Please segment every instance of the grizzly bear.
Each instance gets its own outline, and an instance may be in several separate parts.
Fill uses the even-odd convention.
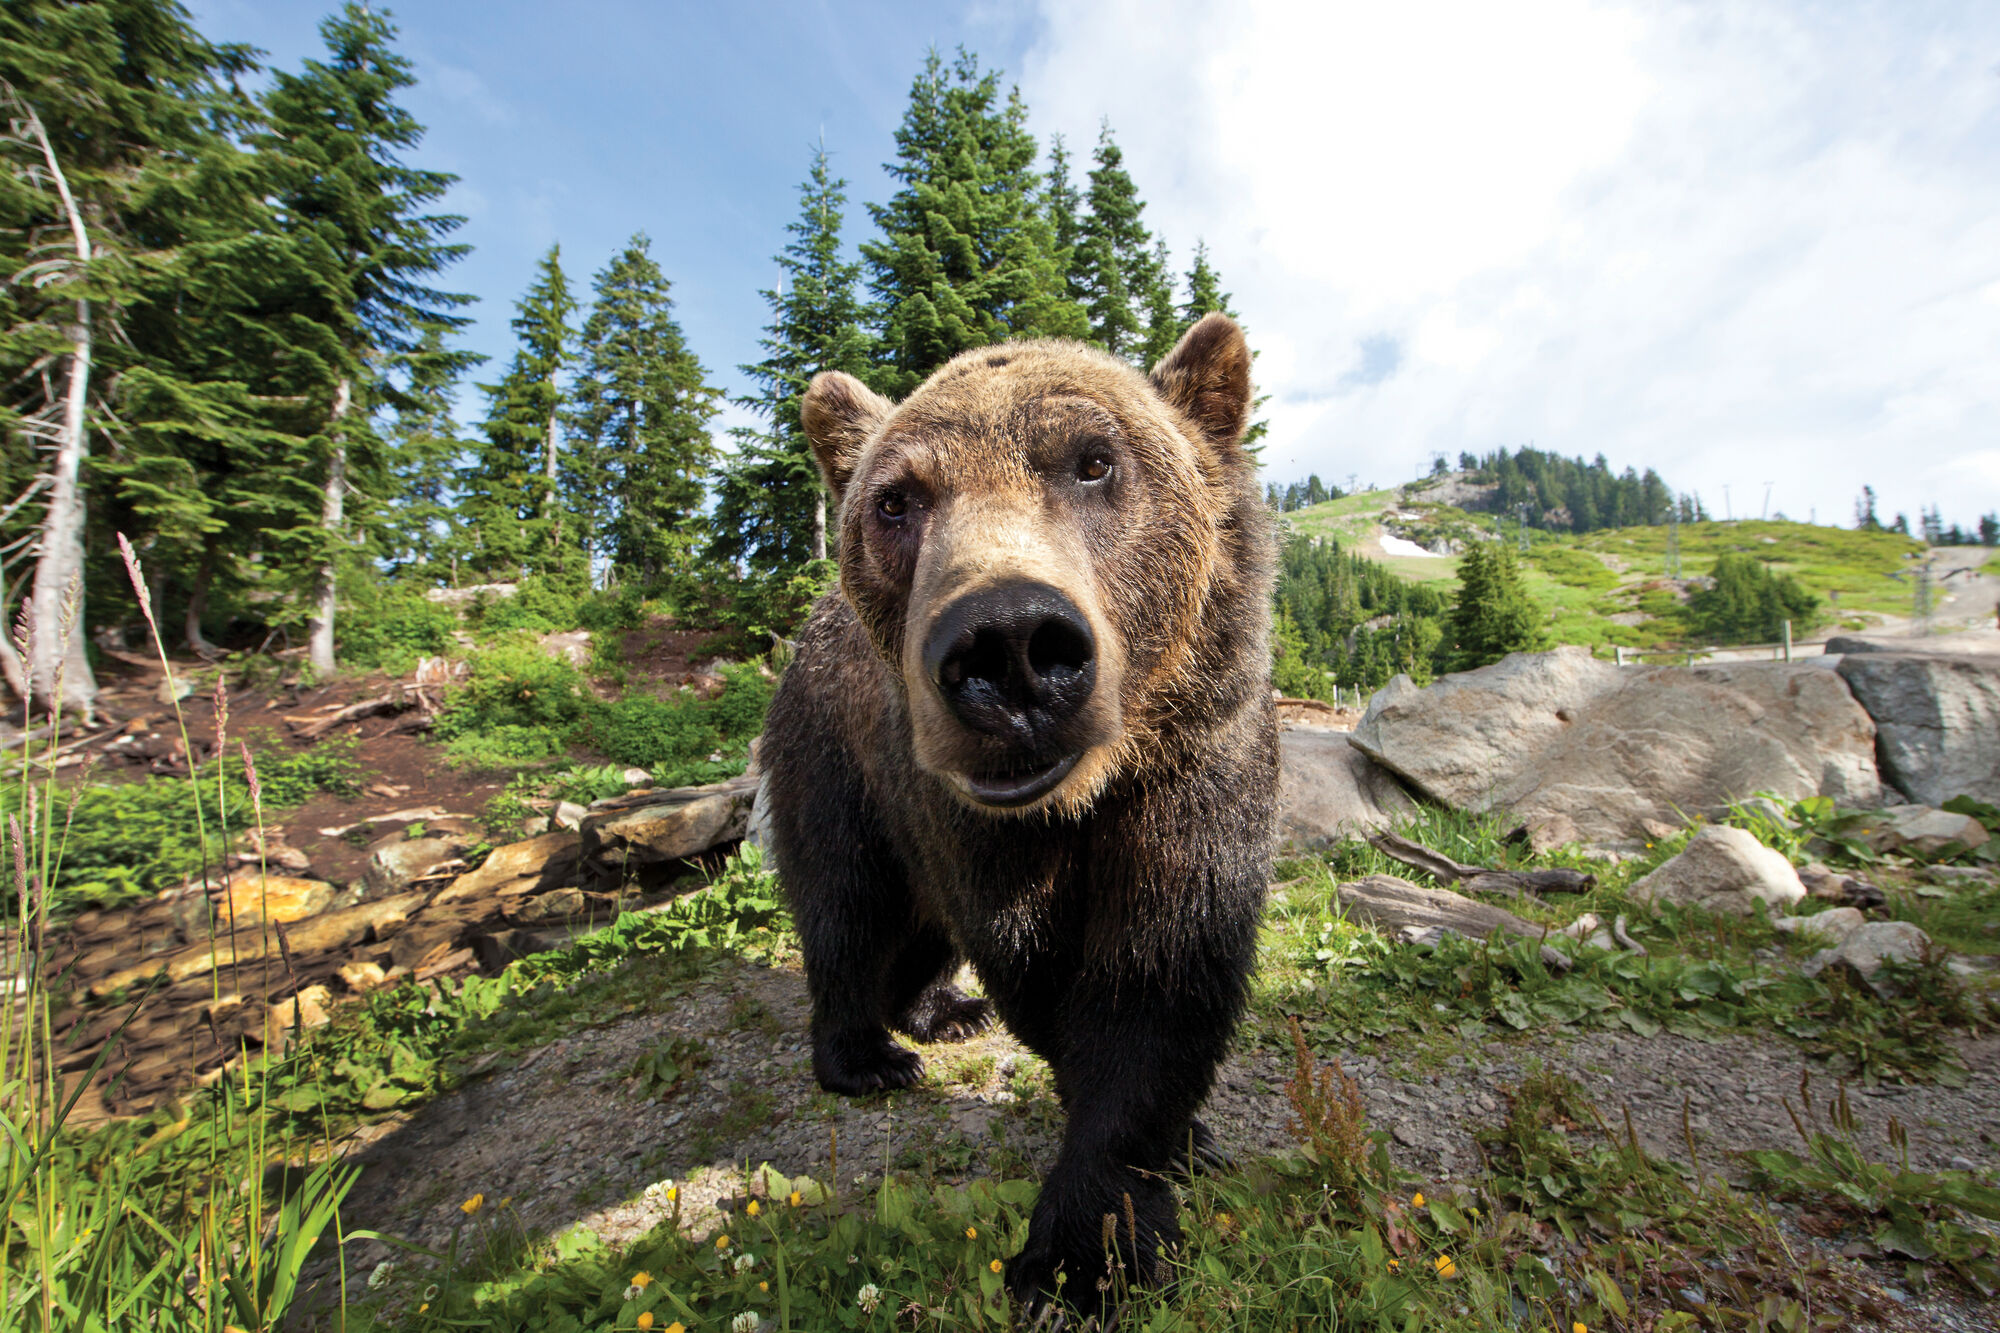
[[[838,510],[840,588],[815,605],[770,710],[763,742],[772,849],[797,922],[810,994],[813,1072],[824,1089],[857,1096],[913,1083],[923,1065],[891,1032],[925,1042],[965,1038],[997,1016],[1050,1066],[1068,1126],[1006,1281],[1025,1311],[1046,1317],[1059,1300],[1094,1309],[1107,1287],[1107,1226],[1127,1281],[1160,1282],[1179,1235],[1169,1173],[1214,1149],[1195,1117],[1244,1008],[1269,864],[1278,761],[1268,650],[1274,533],[1241,437],[1251,398],[1250,353],[1236,324],[1211,313],[1148,376],[1083,344],[1034,340],[963,352],[897,405],[838,371],[817,375],[802,402],[802,422]],[[964,959],[989,998],[966,997],[949,984]]]

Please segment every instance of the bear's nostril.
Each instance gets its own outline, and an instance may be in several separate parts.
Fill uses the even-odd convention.
[[[1052,617],[1042,622],[1033,633],[1027,646],[1027,661],[1033,676],[1043,680],[1056,680],[1073,676],[1084,668],[1093,658],[1093,646],[1082,628],[1066,619]]]
[[[970,644],[962,651],[947,659],[941,677],[947,685],[959,685],[968,680],[982,680],[1001,685],[1007,678],[1010,654],[1008,641],[1004,633],[996,629],[982,628],[975,633]]]

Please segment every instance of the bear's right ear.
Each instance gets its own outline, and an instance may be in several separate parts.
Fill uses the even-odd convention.
[[[1251,354],[1240,327],[1229,316],[1213,311],[1197,322],[1151,372],[1150,380],[1157,393],[1191,419],[1213,443],[1226,449],[1240,437],[1248,418],[1252,397]]]
[[[845,372],[831,371],[816,374],[801,401],[801,422],[834,503],[838,504],[868,438],[893,409],[894,405]]]

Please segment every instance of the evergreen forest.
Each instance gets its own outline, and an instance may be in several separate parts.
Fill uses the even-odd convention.
[[[28,631],[0,648],[6,681],[40,710],[62,699],[89,714],[95,654],[140,648],[149,620],[172,651],[300,654],[310,674],[395,665],[444,647],[457,620],[427,590],[516,584],[522,629],[630,622],[644,602],[688,625],[736,631],[768,647],[831,576],[826,500],[799,429],[799,397],[815,372],[841,369],[896,397],[964,349],[1031,335],[1082,339],[1144,367],[1229,296],[1199,241],[1181,268],[1153,230],[1109,124],[1085,153],[1030,133],[1024,101],[971,53],[931,54],[914,79],[889,170],[895,192],[858,220],[822,146],[804,155],[797,212],[776,255],[760,361],[742,367],[755,426],[716,438],[725,392],[675,319],[673,271],[693,258],[660,254],[640,231],[596,273],[580,272],[552,245],[513,297],[513,353],[489,365],[460,345],[473,295],[452,286],[464,220],[441,206],[455,177],[418,166],[424,131],[403,104],[416,76],[387,15],[351,2],[322,22],[323,52],[296,69],[262,69],[257,51],[211,40],[173,0],[25,1],[0,10],[0,89],[9,131],[0,149],[1,383],[0,614]],[[137,606],[126,562],[143,567],[151,605]]]

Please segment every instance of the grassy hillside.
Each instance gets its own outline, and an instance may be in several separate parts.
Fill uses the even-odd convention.
[[[1533,530],[1524,564],[1530,591],[1549,613],[1549,629],[1555,642],[1648,648],[1683,643],[1689,634],[1681,613],[1690,582],[1706,576],[1719,556],[1733,551],[1751,553],[1780,573],[1790,573],[1826,603],[1821,629],[1858,628],[1911,613],[1912,585],[1896,578],[1924,548],[1923,543],[1889,532],[1867,532],[1773,520],[1683,523],[1679,534],[1682,579],[1667,579],[1667,526],[1612,529],[1577,535]],[[1450,582],[1456,578],[1457,558],[1387,555],[1380,541],[1387,534],[1434,546],[1495,534],[1497,517],[1422,501],[1422,493],[1380,490],[1354,494],[1284,516],[1298,533],[1332,538],[1415,582]]]

